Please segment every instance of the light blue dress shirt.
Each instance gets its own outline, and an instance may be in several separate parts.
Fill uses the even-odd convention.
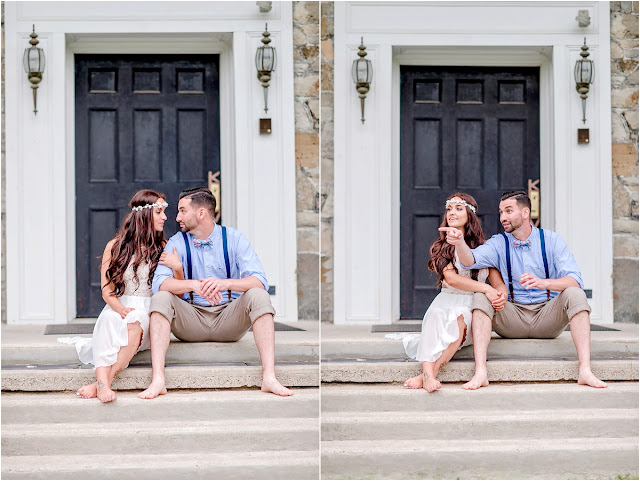
[[[532,231],[528,239],[531,244],[515,248],[514,244],[515,236],[506,232],[509,242],[513,288],[515,301],[522,304],[534,304],[547,302],[547,291],[535,288],[527,289],[520,284],[520,278],[525,273],[530,273],[541,279],[546,278],[538,228],[532,226]],[[561,236],[555,232],[545,229],[545,245],[550,279],[557,279],[567,276],[573,277],[583,289],[583,283],[581,274],[575,260]],[[503,279],[508,289],[508,273],[507,269],[504,238],[500,233],[491,237],[485,244],[471,250],[474,256],[475,262],[471,267],[462,266],[466,269],[477,269],[487,267],[494,267],[500,271]],[[558,291],[550,291],[551,299],[558,295]]]
[[[209,237],[213,245],[193,246],[194,235],[187,233],[191,251],[192,271],[192,279],[201,279],[211,277],[222,279],[227,279],[222,237],[222,228],[214,223],[214,229]],[[258,257],[254,251],[245,235],[233,228],[227,227],[227,243],[230,266],[230,278],[237,279],[254,276],[268,289],[268,283],[263,269]],[[178,232],[167,241],[164,251],[172,254],[175,247],[183,267],[185,279],[188,275],[186,248],[182,233]],[[158,292],[163,282],[168,278],[173,278],[173,273],[170,268],[159,264],[155,270],[152,286],[153,293]],[[203,306],[212,306],[207,300],[194,293],[193,298],[194,303]],[[228,291],[221,291],[223,304],[228,301]],[[233,300],[241,296],[242,292],[232,291],[231,296]],[[189,292],[182,295],[182,299],[186,301],[190,300]]]

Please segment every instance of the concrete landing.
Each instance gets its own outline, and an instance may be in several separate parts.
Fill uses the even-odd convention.
[[[322,343],[322,382],[377,383],[387,382],[398,383],[421,372],[420,362],[407,359],[401,340],[385,338],[385,333],[371,333],[371,326],[336,326],[323,323],[321,327]],[[488,351],[489,382],[522,382],[577,381],[578,366],[575,348],[569,332],[563,332],[557,339],[503,339],[494,333]],[[638,324],[614,324],[609,326],[620,331],[591,331],[591,355],[593,372],[602,379],[612,381],[635,381],[639,379],[638,346]],[[438,377],[443,382],[466,382],[474,375],[473,346],[467,346],[456,353],[452,361],[443,367]]]
[[[45,326],[39,325],[18,326],[4,324],[2,328],[2,391],[35,391],[39,392],[73,390],[94,380],[93,366],[83,366],[78,360],[75,346],[57,342],[57,337],[73,337],[77,335],[44,335]],[[202,389],[256,387],[261,386],[261,372],[259,355],[252,333],[247,333],[240,341],[232,343],[186,343],[173,338],[167,352],[167,389]],[[276,374],[284,385],[292,387],[317,387],[319,383],[319,322],[301,321],[294,324],[305,331],[279,331],[275,332]],[[118,375],[112,387],[117,390],[141,390],[147,388],[151,380],[150,350],[136,354],[127,369]],[[77,337],[91,337],[89,334]]]

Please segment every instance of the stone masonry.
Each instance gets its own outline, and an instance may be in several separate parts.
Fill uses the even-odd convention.
[[[334,42],[333,38],[334,28],[334,3],[329,1],[321,2],[321,157],[321,183],[320,187],[321,215],[321,240],[320,249],[321,265],[320,269],[321,283],[321,298],[320,302],[321,310],[320,316],[322,321],[333,321],[333,255],[334,177],[333,173],[334,167],[333,144],[334,134],[334,101],[333,90]]]
[[[634,2],[610,2],[611,36],[611,84],[612,106],[611,110],[612,132],[613,215],[613,254],[614,322],[638,322],[638,132],[638,1]]]
[[[319,320],[319,314],[319,210],[320,206],[319,181],[319,125],[320,121],[319,90],[320,61],[319,56],[319,2],[293,2],[293,49],[294,71],[295,121],[297,252],[298,305],[298,316],[300,320]]]

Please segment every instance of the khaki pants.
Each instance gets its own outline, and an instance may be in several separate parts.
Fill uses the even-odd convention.
[[[204,342],[208,341],[231,342],[240,340],[257,319],[266,314],[276,315],[269,296],[265,289],[251,288],[234,301],[218,306],[204,307],[184,301],[177,296],[167,291],[160,291],[153,295],[150,307],[150,314],[156,312],[162,315],[170,322],[172,333],[180,340],[192,342]]]
[[[481,293],[474,294],[471,310],[479,310],[485,313],[492,321],[492,329],[503,338],[536,338],[540,339],[557,338],[572,318],[581,311],[592,312],[583,289],[576,287],[569,287],[554,298],[544,303],[530,305],[507,302],[503,310],[496,312],[485,295]]]

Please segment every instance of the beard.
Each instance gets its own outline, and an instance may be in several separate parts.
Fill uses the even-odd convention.
[[[198,226],[197,222],[188,222],[184,219],[182,222],[183,225],[180,227],[181,231],[187,233],[194,229]]]
[[[505,232],[510,233],[521,226],[522,224],[522,219],[518,219],[510,222],[507,226],[503,225]]]

